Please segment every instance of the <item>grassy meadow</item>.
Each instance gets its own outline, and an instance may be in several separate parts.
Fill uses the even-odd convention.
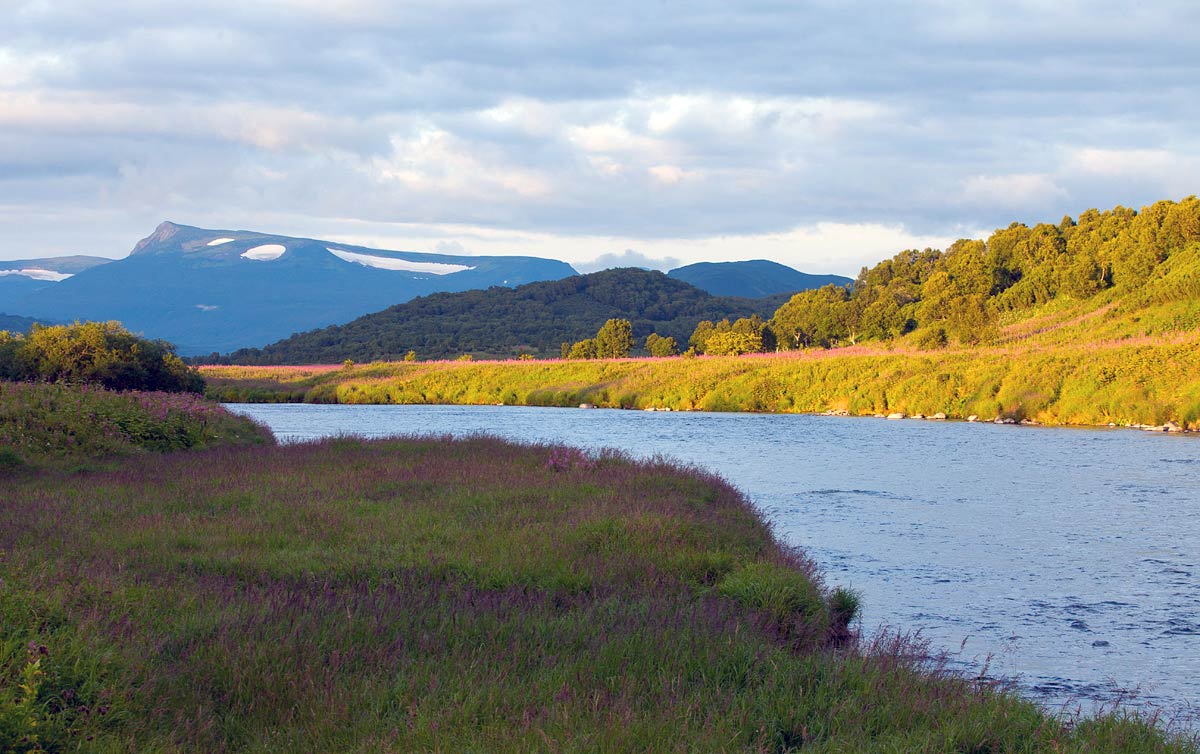
[[[0,476],[25,470],[86,468],[111,463],[113,459],[131,455],[225,445],[274,443],[269,431],[244,418],[235,416],[194,394],[147,391],[115,391],[84,384],[25,383],[0,381]]]
[[[1073,344],[1060,331],[1078,324],[1057,311],[1044,313],[1036,341],[1026,338],[993,347],[921,350],[898,344],[890,348],[864,346],[774,354],[577,361],[437,362],[382,362],[341,367],[202,367],[210,397],[225,401],[300,401],[324,403],[485,404],[572,406],[587,402],[603,407],[722,411],[808,412],[845,411],[855,415],[944,413],[951,418],[1004,418],[1070,425],[1159,425],[1171,420],[1188,429],[1200,429],[1200,337],[1195,332]],[[1039,328],[1024,321],[1021,327],[1031,331]]]
[[[1059,720],[997,685],[945,673],[912,639],[855,635],[856,595],[827,589],[804,556],[779,544],[743,494],[699,470],[559,447],[516,445],[489,438],[364,441],[341,439],[301,445],[218,446],[178,453],[126,455],[110,469],[0,477],[5,512],[0,527],[0,750],[27,752],[1196,752],[1194,742],[1166,736],[1148,721],[1121,714],[1081,720]]]

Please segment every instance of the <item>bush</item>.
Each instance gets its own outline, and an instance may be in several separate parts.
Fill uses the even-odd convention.
[[[77,322],[73,325],[53,326],[34,326],[27,336],[0,333],[0,378],[20,381],[39,380],[55,382],[77,382],[96,383],[113,390],[145,390],[201,393],[204,389],[204,380],[195,369],[187,366],[174,352],[174,346],[162,340],[149,340],[136,336],[116,322]]]

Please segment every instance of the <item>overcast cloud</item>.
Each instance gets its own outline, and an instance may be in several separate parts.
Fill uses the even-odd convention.
[[[208,227],[245,228],[402,248],[553,256],[590,268],[625,255],[647,264],[766,257],[813,272],[855,273],[859,266],[909,246],[939,245],[1018,220],[1034,223],[1093,207],[1134,206],[1196,193],[1200,176],[1199,5],[1193,2],[917,2],[900,4],[667,2],[551,3],[211,0],[199,8],[156,0],[0,0],[0,259],[76,252],[120,256],[163,219]]]

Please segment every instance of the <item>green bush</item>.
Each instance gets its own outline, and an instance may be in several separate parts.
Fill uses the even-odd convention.
[[[116,322],[77,322],[73,325],[51,326],[34,325],[28,336],[0,331],[0,378],[19,381],[32,380],[96,383],[113,390],[145,390],[202,393],[205,381],[196,370],[186,365],[175,353],[172,345],[160,340],[147,340],[131,333]]]

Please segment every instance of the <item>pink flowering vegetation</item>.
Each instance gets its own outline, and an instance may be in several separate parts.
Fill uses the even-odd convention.
[[[826,587],[808,559],[779,541],[744,495],[714,476],[664,460],[636,462],[622,456],[476,437],[355,440],[127,457],[113,470],[0,479],[0,580],[0,751],[150,751],[611,752],[1153,752],[1195,754],[1196,748],[1131,715],[1065,722],[993,683],[954,675],[930,661],[921,644],[895,636],[861,639],[855,629],[856,596]]]
[[[88,385],[0,382],[0,472],[28,466],[71,466],[134,453],[171,451],[225,444],[266,443],[273,441],[268,430],[244,418],[232,415],[219,405],[190,393],[144,392],[135,391],[119,392]]]

